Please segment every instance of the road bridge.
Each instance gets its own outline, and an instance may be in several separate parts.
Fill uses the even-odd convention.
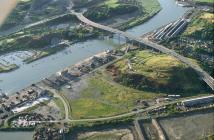
[[[208,73],[203,70],[197,65],[192,62],[185,57],[180,55],[173,50],[171,50],[167,48],[162,45],[160,45],[156,43],[152,42],[147,39],[138,37],[130,34],[126,32],[115,29],[111,27],[102,25],[92,21],[88,19],[81,13],[77,13],[73,11],[72,10],[72,14],[76,15],[79,20],[84,23],[90,26],[103,30],[116,34],[123,36],[130,40],[130,41],[134,41],[146,46],[150,47],[151,48],[167,54],[176,58],[190,67],[196,71],[199,75],[202,80],[204,80],[211,89],[214,90],[214,80]]]

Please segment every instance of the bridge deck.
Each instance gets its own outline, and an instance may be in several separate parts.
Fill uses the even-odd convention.
[[[213,91],[214,89],[214,80],[208,73],[203,70],[198,66],[194,64],[186,58],[180,55],[173,50],[171,50],[163,46],[142,38],[134,36],[126,32],[121,31],[117,29],[116,29],[106,26],[96,23],[90,20],[83,16],[83,14],[79,13],[73,12],[77,17],[80,21],[84,23],[94,27],[97,28],[113,33],[118,34],[127,38],[130,40],[131,40],[135,41],[152,48],[158,50],[162,52],[170,55],[176,58],[192,68],[198,73],[201,78],[201,80],[202,78]]]

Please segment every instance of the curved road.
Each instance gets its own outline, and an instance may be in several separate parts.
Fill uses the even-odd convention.
[[[169,103],[164,103],[157,105],[149,107],[144,109],[140,109],[136,111],[133,111],[126,113],[118,115],[106,117],[101,118],[87,119],[68,119],[70,118],[61,120],[49,121],[30,121],[28,122],[43,123],[51,123],[66,122],[89,122],[104,121],[123,118],[126,117],[128,117],[141,113],[148,111],[150,111],[157,108],[168,105],[176,103],[182,101],[180,100],[176,100],[178,101],[167,102]]]
[[[44,90],[48,90],[54,94],[54,97],[59,98],[62,102],[64,107],[65,115],[64,121],[68,121],[69,119],[69,108],[66,102],[63,98],[64,97],[60,96],[60,94],[54,89],[47,86],[40,86],[38,87]]]

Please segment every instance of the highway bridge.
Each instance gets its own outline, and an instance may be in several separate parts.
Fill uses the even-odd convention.
[[[130,34],[126,32],[118,30],[119,29],[110,28],[112,27],[102,25],[92,21],[88,19],[81,13],[77,13],[73,11],[72,10],[72,14],[76,15],[79,20],[84,23],[90,26],[103,30],[125,37],[131,41],[134,41],[146,46],[150,47],[151,48],[167,54],[172,56],[176,58],[187,65],[192,68],[198,73],[202,80],[204,80],[211,89],[214,90],[214,80],[208,73],[203,70],[197,65],[193,63],[187,58],[180,55],[173,50],[171,50],[167,48],[162,45],[160,45],[156,43],[152,42],[147,39],[138,37]]]

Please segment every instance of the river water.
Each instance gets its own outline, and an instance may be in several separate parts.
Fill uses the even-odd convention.
[[[34,83],[39,81],[44,78],[49,76],[64,68],[69,66],[96,54],[103,51],[117,47],[118,45],[116,41],[108,40],[109,41],[103,40],[95,39],[93,40],[89,40],[82,43],[77,43],[69,47],[62,51],[50,56],[44,58],[29,64],[24,65],[18,69],[14,71],[7,73],[0,74],[0,88],[4,91],[9,94],[22,89]],[[166,24],[177,19],[183,15],[188,9],[177,5],[174,0],[159,0],[159,1],[163,9],[155,16],[147,22],[126,31],[134,35],[139,36],[153,30]],[[17,139],[24,140],[30,140],[32,136],[32,133],[24,132],[10,133],[0,132],[0,140],[13,140]],[[0,5],[0,7],[4,5]]]
[[[0,140],[32,140],[33,136],[33,132],[0,132]]]
[[[95,54],[118,46],[116,42],[111,40],[107,41],[96,39],[75,44],[68,48],[62,51],[50,56],[44,58],[29,64],[27,64],[14,71],[8,73],[4,73],[0,74],[0,89],[9,94],[22,89],[34,83],[39,81],[44,78],[49,76],[66,67],[76,63],[82,60]],[[166,24],[177,19],[183,15],[188,8],[181,7],[177,5],[174,0],[159,0],[159,1],[163,9],[155,16],[152,19],[145,23],[128,30],[126,31],[137,36],[139,36]]]

